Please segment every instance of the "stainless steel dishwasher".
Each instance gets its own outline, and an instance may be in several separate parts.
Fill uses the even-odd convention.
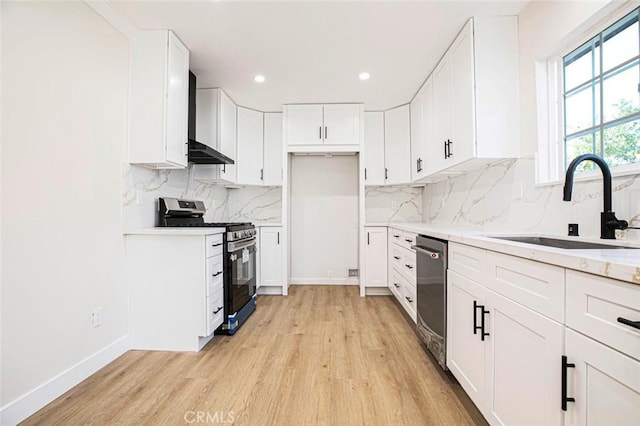
[[[447,248],[447,241],[437,239],[418,234],[416,245],[411,247],[416,250],[417,266],[417,327],[424,343],[443,369],[447,371],[446,362],[446,292]]]

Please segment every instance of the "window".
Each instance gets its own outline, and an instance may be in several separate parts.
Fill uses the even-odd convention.
[[[640,7],[633,11],[585,43],[562,58],[563,82],[562,95],[563,102],[564,170],[574,157],[587,153],[592,153],[602,156],[611,167],[640,163],[640,26],[639,21]],[[593,169],[595,165],[591,162],[582,162],[577,171],[584,171]]]

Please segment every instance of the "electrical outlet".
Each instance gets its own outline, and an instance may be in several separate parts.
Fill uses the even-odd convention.
[[[95,328],[101,325],[102,325],[102,307],[97,307],[99,308],[95,308],[91,313],[92,325]]]
[[[359,272],[358,268],[348,268],[348,277],[358,277],[359,273]]]

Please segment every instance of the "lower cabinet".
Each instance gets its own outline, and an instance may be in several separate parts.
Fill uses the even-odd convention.
[[[448,271],[448,318],[447,365],[476,405],[491,424],[562,424],[562,413],[559,409],[561,368],[560,362],[563,346],[563,326],[454,272]]]
[[[565,425],[638,425],[640,421],[640,362],[579,333],[567,328],[565,337],[567,362],[566,372],[567,380],[566,393],[563,397],[574,399],[566,402]]]
[[[374,287],[388,287],[387,270],[387,227],[365,227],[365,265],[363,277],[363,283],[365,288]]]
[[[410,249],[411,245],[415,243],[416,234],[392,228],[389,228],[387,235],[388,246],[387,253],[388,259],[387,263],[388,267],[388,287],[392,293],[413,321],[417,323],[417,302],[416,283],[417,279],[416,274],[416,254],[414,250]]]
[[[259,227],[259,248],[258,252],[259,264],[259,271],[258,294],[282,294],[283,288],[282,258],[283,254],[282,243],[282,227]]]

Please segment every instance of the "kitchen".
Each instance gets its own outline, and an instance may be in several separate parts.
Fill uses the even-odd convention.
[[[203,179],[198,165],[179,170],[155,170],[128,164],[128,129],[130,80],[129,35],[139,30],[133,24],[163,30],[142,8],[135,22],[135,4],[83,3],[2,3],[2,324],[2,424],[18,423],[132,348],[130,334],[127,238],[122,233],[155,226],[159,197],[205,201],[207,222],[253,222],[261,232],[280,228],[283,251],[280,283],[265,286],[264,292],[290,295],[259,300],[256,312],[292,313],[300,283],[338,284],[333,292],[310,286],[302,288],[318,293],[312,299],[329,302],[328,309],[342,299],[356,306],[362,294],[394,294],[383,285],[371,287],[348,275],[348,269],[359,269],[361,279],[366,270],[366,226],[417,234],[426,233],[450,241],[450,252],[470,241],[466,231],[489,234],[536,234],[566,237],[568,223],[579,223],[581,238],[599,239],[598,212],[602,211],[602,177],[574,184],[574,202],[562,202],[562,182],[544,185],[535,177],[543,175],[536,160],[541,124],[530,117],[540,117],[536,70],[541,67],[539,61],[570,45],[594,25],[633,9],[634,4],[599,2],[534,2],[518,6],[507,15],[518,15],[517,72],[519,102],[511,112],[519,122],[517,155],[471,170],[415,183],[410,180],[391,185],[363,185],[365,168],[358,155],[316,156],[297,148],[297,154],[282,155],[282,186],[248,186]],[[344,88],[329,91],[319,82],[310,85],[319,87],[302,95],[288,93],[279,104],[363,102],[365,110],[380,113],[411,102],[468,18],[480,12],[458,11],[456,27],[442,29],[446,34],[422,67],[415,65],[401,100],[370,106],[367,84],[383,78],[370,69],[371,81],[357,81],[361,97],[344,99],[338,95]],[[346,189],[353,220],[327,217],[336,233],[295,240],[301,230],[314,230],[296,211],[317,213],[317,200],[304,198],[305,188],[340,189],[305,171],[333,169],[332,178],[342,174],[355,184]],[[613,175],[613,206],[618,217],[638,226],[638,174]],[[321,240],[334,242],[337,234],[352,238],[338,254],[346,263],[314,270],[300,262],[309,262],[308,246]],[[271,75],[263,86],[256,86],[249,74],[243,86],[220,85],[241,106],[267,113],[286,112],[284,108],[263,107],[248,100],[250,91],[266,91]],[[537,248],[538,259],[562,269],[585,271],[575,256],[555,256],[546,248]],[[598,262],[586,264],[587,272],[597,274],[600,267],[613,279],[633,282],[634,271],[615,263],[608,266]],[[261,344],[259,328],[246,328],[224,341],[241,347]],[[569,305],[548,309],[539,306],[530,308],[560,325],[568,321]],[[505,243],[476,239],[478,258],[504,250]],[[530,259],[526,247],[511,244],[508,253]],[[638,244],[638,231],[627,230],[621,244]],[[91,311],[101,306],[102,326],[92,327]],[[422,370],[429,357],[411,352],[425,375],[438,370]],[[473,275],[489,295],[493,287],[488,277]],[[400,304],[391,304],[401,321],[411,316]],[[364,303],[394,302],[392,297],[363,297]],[[638,359],[637,353],[625,348],[616,351],[626,360]],[[203,87],[209,87],[204,70],[194,69]],[[366,374],[345,360],[345,370],[357,375]],[[255,25],[259,14],[247,14],[245,26]],[[189,45],[194,62],[203,47]],[[631,400],[638,401],[638,383],[626,383],[635,393]],[[383,6],[369,20],[392,12]],[[482,397],[468,396],[482,412]],[[638,371],[637,362],[626,373],[631,378]],[[506,297],[526,306],[516,293]],[[308,358],[300,365],[316,365],[314,358]],[[157,12],[172,14],[165,3]],[[206,7],[230,7],[222,1]],[[308,310],[320,309],[300,300]],[[420,412],[414,408],[403,406],[407,413]],[[417,52],[423,41],[410,45]],[[379,306],[383,313],[391,313],[386,305]],[[283,325],[294,326],[285,316]],[[171,28],[182,39],[179,27]],[[262,13],[274,5],[264,4]],[[413,9],[403,15],[408,21]],[[416,160],[406,169],[413,171]]]

